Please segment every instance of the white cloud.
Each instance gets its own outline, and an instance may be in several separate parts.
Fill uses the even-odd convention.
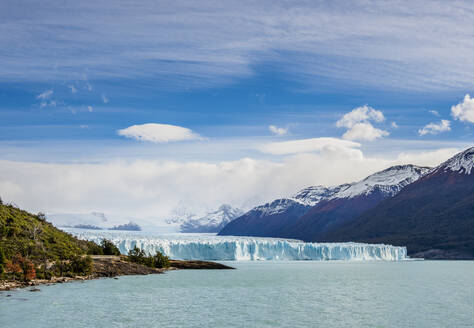
[[[102,94],[102,99],[103,103],[107,104],[109,102],[109,98],[104,94]]]
[[[361,140],[372,141],[376,139],[384,137],[389,135],[389,132],[374,127],[371,123],[366,122],[364,123],[357,123],[348,130],[343,134],[342,138],[348,140]]]
[[[354,109],[350,112],[343,115],[343,117],[336,122],[336,127],[344,127],[348,129],[343,135],[343,139],[352,140],[364,140],[371,141],[389,135],[389,132],[374,127],[370,122],[370,121],[378,123],[384,122],[385,118],[382,112],[366,105]]]
[[[310,139],[304,139],[280,142],[269,143],[258,147],[261,152],[274,155],[283,155],[301,153],[335,151],[343,152],[347,154],[355,155],[360,157],[361,153],[359,149],[360,144],[355,142],[333,138],[312,138]]]
[[[155,143],[164,143],[176,141],[197,140],[202,140],[202,137],[195,133],[190,129],[174,125],[153,123],[146,123],[148,124],[134,125],[124,129],[118,130],[117,133],[122,136],[142,141],[147,141]]]
[[[438,123],[430,123],[425,126],[421,129],[418,130],[419,135],[422,136],[429,134],[435,135],[440,133],[442,132],[449,131],[451,130],[450,125],[450,121],[446,120],[442,120]]]
[[[53,90],[47,90],[43,92],[36,97],[38,99],[45,100],[49,98],[53,95]]]
[[[399,127],[397,123],[395,122],[391,122],[391,126],[393,129],[397,129]]]
[[[91,112],[93,111],[93,107],[91,106],[87,106],[88,111]]]
[[[421,166],[425,166],[434,167],[438,165],[445,160],[450,158],[463,149],[456,148],[444,148],[428,151],[424,151],[422,150],[414,152],[403,152],[399,153],[395,161],[396,164],[406,164],[408,163]]]
[[[470,94],[466,94],[464,98],[463,102],[451,107],[451,114],[453,118],[462,121],[466,121],[472,123],[474,123],[474,98],[470,98]]]
[[[0,160],[0,188],[3,201],[11,201],[33,212],[80,213],[99,211],[111,216],[127,216],[143,218],[165,218],[180,204],[186,204],[191,210],[204,207],[213,208],[225,203],[248,208],[276,198],[291,195],[300,189],[315,184],[332,185],[359,180],[376,171],[381,170],[395,164],[414,163],[421,165],[436,165],[450,157],[456,151],[451,149],[431,152],[402,153],[394,159],[366,157],[357,149],[358,154],[347,152],[348,147],[332,148],[331,150],[314,153],[299,154],[287,157],[277,162],[244,158],[238,160],[213,163],[195,161],[191,162],[161,161],[150,160],[116,161],[93,164],[70,164],[25,162]]]
[[[440,115],[438,111],[434,110],[429,110],[429,112],[435,116],[439,117]]]
[[[360,122],[364,122],[373,121],[378,123],[383,122],[385,118],[382,112],[371,107],[367,105],[363,105],[365,106],[358,107],[352,110],[351,112],[344,114],[342,118],[336,122],[336,127],[341,127],[352,128],[356,124]]]
[[[281,136],[287,135],[288,133],[288,128],[286,128],[278,127],[274,125],[271,125],[267,128],[269,128],[269,131],[276,135]]]

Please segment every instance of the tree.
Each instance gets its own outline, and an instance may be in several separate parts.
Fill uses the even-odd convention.
[[[30,234],[30,238],[36,243],[38,243],[38,239],[40,235],[41,237],[42,231],[43,233],[42,225],[38,223],[39,224],[34,224],[28,228],[29,234]]]
[[[19,276],[23,278],[24,281],[28,281],[34,279],[36,276],[36,271],[33,263],[28,259],[18,254],[13,257],[11,261],[7,263],[7,271],[15,276]]]
[[[89,275],[92,273],[93,265],[92,260],[90,256],[75,256],[71,259],[70,264],[71,272],[77,275]]]
[[[6,265],[6,270],[7,274],[12,274],[14,281],[17,277],[17,276],[19,277],[22,272],[22,270],[20,266],[17,262],[12,259],[12,261],[7,262]]]
[[[158,250],[153,258],[153,262],[155,268],[166,268],[170,266],[170,264],[169,257],[165,256],[160,252]]]
[[[145,252],[137,247],[136,245],[132,250],[129,251],[128,255],[128,259],[132,262],[143,264],[144,264],[144,260],[146,256]]]
[[[101,243],[101,244],[103,255],[120,255],[120,251],[119,250],[110,240],[104,239],[103,239]]]
[[[158,251],[156,253],[154,256],[147,256],[144,251],[135,246],[132,250],[129,251],[128,256],[129,261],[137,263],[150,267],[158,268],[162,268],[169,267],[170,263],[169,258]]]
[[[25,258],[22,259],[24,260],[20,262],[20,266],[22,269],[23,273],[23,277],[24,281],[29,281],[35,278],[36,276],[36,271],[33,263],[29,260]]]
[[[0,248],[0,277],[2,276],[5,270],[6,260],[6,258],[4,252],[2,248]]]

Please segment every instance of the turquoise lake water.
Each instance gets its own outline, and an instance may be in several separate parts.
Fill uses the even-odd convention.
[[[27,290],[0,292],[0,327],[65,327],[69,328],[78,327],[474,327],[474,262],[442,261],[362,262],[312,262],[308,261],[270,262],[227,262],[238,270],[203,270],[175,271],[159,275],[121,277],[117,280],[107,279],[39,287],[42,291],[34,293]]]

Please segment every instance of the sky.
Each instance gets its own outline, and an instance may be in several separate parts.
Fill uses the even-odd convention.
[[[2,199],[34,212],[59,213],[82,213],[99,212],[124,219],[143,218],[159,223],[178,212],[187,211],[199,213],[215,209],[224,202],[245,209],[279,197],[289,196],[310,185],[333,185],[357,180],[391,165],[409,163],[433,167],[474,143],[474,51],[474,4],[470,1],[208,1],[47,1],[3,0],[0,4],[0,193]]]

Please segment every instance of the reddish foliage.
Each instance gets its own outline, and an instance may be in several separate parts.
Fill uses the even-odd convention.
[[[6,264],[6,272],[9,273],[22,273],[22,270],[19,264],[9,261]]]
[[[7,263],[6,268],[7,268],[7,272],[12,273],[16,273],[23,274],[23,277],[25,281],[31,280],[35,278],[36,276],[36,271],[33,263],[28,259],[20,255],[17,255],[13,257],[11,261]]]

